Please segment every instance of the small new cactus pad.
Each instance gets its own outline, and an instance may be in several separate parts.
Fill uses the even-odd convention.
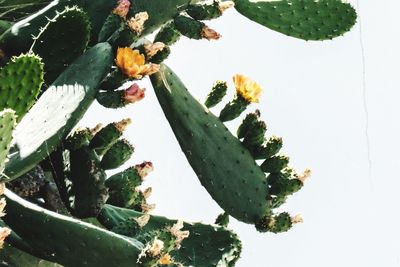
[[[222,12],[219,7],[219,1],[214,1],[210,4],[193,4],[189,5],[186,11],[191,17],[197,20],[209,20],[217,18],[221,16]]]
[[[12,139],[12,135],[16,122],[16,118],[15,113],[13,110],[7,109],[0,112],[0,177],[4,169],[4,166],[10,146]]]
[[[217,81],[212,88],[211,92],[209,93],[205,102],[205,106],[208,108],[214,107],[216,105],[221,102],[223,98],[226,94],[227,90],[227,86],[226,82],[222,81]]]
[[[40,58],[32,54],[28,54],[12,58],[10,62],[5,67],[0,70],[0,110],[7,108],[13,109],[16,113],[19,122],[25,114],[31,107],[34,103],[43,83],[43,65]]]
[[[223,267],[234,266],[235,261],[240,257],[241,249],[241,243],[236,234],[226,228],[214,225],[208,225],[200,223],[184,223],[183,230],[189,230],[189,236],[182,241],[181,248],[172,252],[171,255],[175,262],[183,264],[183,266],[193,266],[200,267],[219,266]],[[163,229],[176,223],[178,221],[160,216],[151,215],[148,223],[141,227],[136,227],[130,223],[133,218],[140,218],[145,214],[131,210],[116,207],[106,204],[100,213],[98,219],[106,228],[122,230],[127,233],[131,232],[134,233],[135,229],[126,229],[126,227],[132,227],[136,228],[136,236],[149,232]]]
[[[24,241],[46,258],[50,260],[66,266],[96,266],[100,267],[119,266],[123,267],[134,266],[143,248],[143,244],[131,238],[125,237],[81,221],[46,210],[22,199],[7,189],[5,193],[8,208],[7,215],[3,218],[7,225],[11,227]]]
[[[333,38],[341,35],[350,30],[356,21],[356,13],[354,9],[351,5],[340,0],[287,0],[273,1],[263,0],[259,1],[241,0],[235,0],[235,6],[236,10],[243,15],[252,20],[271,29],[290,36],[306,40],[324,40]]]
[[[142,184],[142,179],[135,167],[131,167],[110,177],[105,181],[105,186],[109,189],[109,193],[110,197],[107,201],[107,203],[121,207],[131,207],[133,208],[140,192],[134,189]]]
[[[125,139],[120,139],[111,146],[104,155],[100,163],[101,166],[105,169],[112,169],[117,168],[127,161],[131,156],[133,154],[134,150],[133,146]]]
[[[218,204],[228,213],[240,221],[254,223],[263,217],[270,210],[266,199],[268,190],[266,177],[249,152],[237,138],[233,136],[220,120],[194,99],[176,75],[163,64],[161,70],[150,77],[159,101],[180,145],[188,160],[203,185]]]
[[[63,70],[75,59],[84,52],[89,40],[90,34],[90,25],[89,20],[86,14],[78,8],[66,8],[63,12],[59,13],[52,19],[48,23],[41,31],[37,37],[36,37],[31,50],[42,58],[45,65],[45,77],[46,83],[52,83]]]
[[[183,35],[189,38],[194,39],[202,39],[203,37],[202,32],[203,34],[203,29],[205,26],[204,22],[198,21],[186,15],[182,14],[181,14],[174,18],[174,24],[177,30]]]
[[[118,122],[110,123],[96,133],[90,141],[89,146],[91,148],[95,150],[98,155],[102,155],[122,136],[123,132],[127,126],[131,123],[131,119],[125,119]]]
[[[171,21],[162,26],[160,30],[155,37],[154,42],[162,42],[167,45],[171,45],[177,42],[179,39],[181,35],[179,31],[176,29],[174,24],[173,21]]]
[[[71,130],[81,118],[95,98],[98,86],[109,70],[113,60],[113,57],[110,45],[106,43],[100,43],[88,50],[68,67],[44,93],[21,122],[17,126],[14,137],[15,139],[14,153],[10,156],[10,162],[6,166],[5,173],[13,179],[28,171],[52,152]]]
[[[72,183],[70,194],[74,196],[74,200],[73,215],[79,218],[95,217],[98,213],[108,197],[108,191],[104,184],[106,177],[106,173],[100,166],[100,162],[95,152],[87,147],[84,147],[70,152],[70,160],[71,172],[69,177]]]

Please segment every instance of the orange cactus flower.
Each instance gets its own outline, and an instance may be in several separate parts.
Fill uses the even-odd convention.
[[[118,48],[117,52],[116,63],[120,70],[126,75],[131,78],[140,79],[144,76],[153,74],[159,70],[159,66],[156,64],[145,64],[145,56],[141,54],[138,50],[134,50],[129,47],[124,47],[122,48]]]

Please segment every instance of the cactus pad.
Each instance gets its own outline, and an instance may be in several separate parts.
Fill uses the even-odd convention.
[[[226,228],[213,225],[208,225],[200,223],[184,223],[184,230],[189,230],[189,237],[185,238],[181,244],[181,248],[172,252],[171,255],[175,261],[187,266],[205,267],[212,266],[219,266],[223,267],[234,266],[234,262],[239,258],[241,251],[241,243],[235,234]],[[130,218],[139,218],[145,214],[127,209],[115,207],[110,205],[105,205],[97,218],[103,225],[109,229],[121,229],[125,222],[128,227]],[[140,229],[138,234],[162,229],[168,226],[174,225],[177,221],[165,217],[152,215],[149,221],[144,227]],[[124,230],[129,232],[129,228]]]
[[[113,61],[111,47],[106,43],[102,43],[93,47],[87,51],[70,65],[45,92],[38,101],[24,118],[18,125],[15,132],[15,142],[9,164],[6,166],[5,173],[12,178],[16,178],[29,170],[46,157],[47,157],[71,130],[80,119],[93,101],[97,92],[97,87],[105,76],[109,69]]]
[[[8,209],[7,215],[4,217],[4,221],[26,242],[50,260],[66,266],[96,266],[100,267],[117,266],[135,266],[138,256],[143,248],[143,245],[139,242],[111,232],[81,221],[46,210],[30,203],[20,198],[10,191],[6,190],[6,197]]]
[[[16,122],[15,112],[13,110],[7,109],[0,112],[0,175],[1,175],[4,168],[4,164],[9,150],[12,139],[12,133],[15,126]]]
[[[203,185],[214,199],[224,210],[237,219],[249,223],[256,223],[269,209],[266,199],[267,195],[267,180],[265,175],[256,163],[247,149],[243,147],[239,140],[231,134],[221,121],[193,98],[179,79],[173,72],[163,65],[158,73],[150,77],[159,101],[180,145],[188,160]]]
[[[64,69],[76,58],[83,53],[89,41],[90,29],[90,24],[86,14],[76,7],[74,8],[66,8],[63,12],[59,13],[44,27],[36,38],[31,49],[32,51],[40,56],[45,64],[45,77],[46,83],[50,83],[54,81],[61,72]]]
[[[15,110],[17,116],[17,120],[20,121],[27,111],[28,111],[35,101],[38,94],[43,83],[43,65],[40,58],[33,55],[30,54],[12,58],[10,62],[5,67],[0,70],[0,109],[9,108]]]
[[[271,29],[290,36],[306,40],[324,40],[333,38],[341,35],[350,30],[356,21],[356,13],[353,7],[349,3],[344,3],[340,0],[295,0],[263,1],[235,0],[235,6],[236,10],[243,15],[252,20]]]

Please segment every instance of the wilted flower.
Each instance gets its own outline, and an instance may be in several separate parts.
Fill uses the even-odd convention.
[[[153,43],[145,44],[144,47],[146,54],[148,57],[149,58],[153,57],[155,55],[160,51],[161,51],[165,48],[165,44],[161,42],[155,42],[157,43]]]
[[[182,241],[189,236],[189,231],[184,231],[180,230],[183,228],[183,221],[180,220],[170,228],[169,231],[171,234],[171,235],[175,237],[175,244],[178,248],[179,247]]]
[[[209,40],[217,40],[222,36],[219,33],[212,29],[207,26],[204,26],[202,29],[201,36],[206,39]]]
[[[234,2],[232,1],[223,1],[218,3],[218,7],[221,12],[221,13],[225,11],[225,10],[230,8],[234,6]]]
[[[143,215],[135,219],[139,226],[140,227],[142,228],[143,227],[147,224],[150,218],[150,215],[146,214],[144,215]]]
[[[119,16],[124,19],[126,19],[127,13],[128,15],[129,9],[131,4],[129,0],[119,0],[118,3],[117,8],[116,6],[113,10],[113,13]]]
[[[153,257],[156,257],[161,254],[161,250],[162,251],[164,247],[164,243],[163,241],[156,238],[155,238],[150,247],[148,250],[148,254]]]
[[[125,90],[124,95],[124,99],[125,103],[134,103],[141,100],[145,97],[145,89],[141,89],[136,83],[134,84],[132,84],[129,88]]]
[[[140,12],[136,14],[135,15],[135,16],[129,19],[127,23],[130,29],[138,34],[139,34],[143,31],[144,27],[144,23],[149,19],[148,13],[146,12]]]
[[[299,214],[293,217],[292,218],[291,220],[293,224],[299,223],[303,223],[303,219],[301,215],[302,214]]]
[[[153,163],[148,161],[144,161],[143,163],[135,165],[135,169],[136,169],[139,175],[142,179],[143,180],[148,174],[149,173],[154,170]]]
[[[11,230],[9,228],[3,227],[1,228],[0,229],[0,248],[2,248],[4,243],[5,238],[6,238],[11,234]]]

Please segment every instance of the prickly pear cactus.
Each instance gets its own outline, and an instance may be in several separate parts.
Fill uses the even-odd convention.
[[[14,128],[16,124],[16,116],[14,111],[10,109],[6,109],[0,112],[0,177],[3,176],[4,167],[6,162],[12,139],[12,135]]]
[[[18,122],[22,119],[25,114],[35,102],[43,83],[43,64],[40,58],[32,54],[28,54],[12,58],[8,64],[0,70],[0,110],[7,108],[13,109],[16,113]]]
[[[250,104],[258,101],[262,87],[244,75],[234,75],[236,93],[216,117],[209,109],[223,102],[229,89],[225,81],[216,82],[203,105],[196,101],[177,76],[162,63],[173,51],[174,44],[184,37],[217,41],[222,35],[207,25],[205,21],[221,17],[226,9],[234,6],[242,15],[271,29],[290,36],[307,40],[323,40],[342,35],[354,25],[357,17],[352,6],[340,0],[219,1],[188,0],[0,0],[0,182],[7,182],[6,198],[0,198],[0,246],[6,242],[0,256],[1,266],[135,266],[139,267],[182,266],[234,266],[240,255],[242,245],[237,235],[228,229],[230,216],[255,226],[259,232],[283,233],[303,219],[285,212],[275,212],[290,196],[301,189],[310,171],[299,174],[290,167],[289,158],[280,152],[283,142],[281,137],[266,136],[267,127],[259,111],[242,115]],[[146,202],[153,189],[145,186],[145,178],[154,167],[152,162],[144,161],[110,175],[110,171],[130,162],[134,149],[128,136],[121,137],[131,118],[92,128],[75,128],[95,100],[105,108],[117,110],[145,99],[146,90],[140,86],[140,80],[150,77],[160,104],[191,166],[210,195],[224,210],[213,225],[187,222],[149,214],[156,206]],[[234,135],[223,123],[240,118],[242,122]],[[4,190],[4,183],[0,183],[0,196]],[[7,200],[7,215],[2,211]]]
[[[350,30],[355,23],[356,19],[356,13],[353,7],[349,3],[344,3],[340,0],[295,0],[261,1],[235,0],[235,9],[243,15],[256,22],[278,32],[294,37],[306,40],[324,40],[333,38],[341,35]]]
[[[67,8],[50,20],[46,26],[41,31],[35,39],[31,49],[34,53],[40,56],[45,64],[45,78],[47,83],[52,83],[63,70],[84,52],[89,41],[90,33],[90,24],[89,19],[83,11],[75,7],[76,8]]]
[[[241,250],[241,243],[236,234],[225,228],[213,225],[208,225],[200,223],[194,223],[184,222],[182,230],[189,232],[189,236],[184,239],[179,250],[174,251],[171,255],[176,261],[186,266],[231,266],[237,261],[240,256]],[[176,220],[172,220],[161,216],[149,215],[148,222],[143,226],[139,226],[137,220],[147,215],[136,211],[116,207],[109,205],[105,205],[97,218],[104,226],[113,231],[118,232],[130,233],[132,237],[143,235],[144,232],[156,231],[179,222]],[[205,247],[209,250],[201,249]]]
[[[13,153],[7,166],[5,172],[11,179],[19,176],[32,168],[47,156],[63,139],[81,118],[94,99],[96,94],[97,87],[105,76],[110,67],[112,59],[110,45],[103,43],[93,47],[80,57],[67,68],[45,92],[26,116],[18,125],[14,137]],[[89,77],[85,74],[91,72]],[[93,71],[93,66],[97,67]]]

